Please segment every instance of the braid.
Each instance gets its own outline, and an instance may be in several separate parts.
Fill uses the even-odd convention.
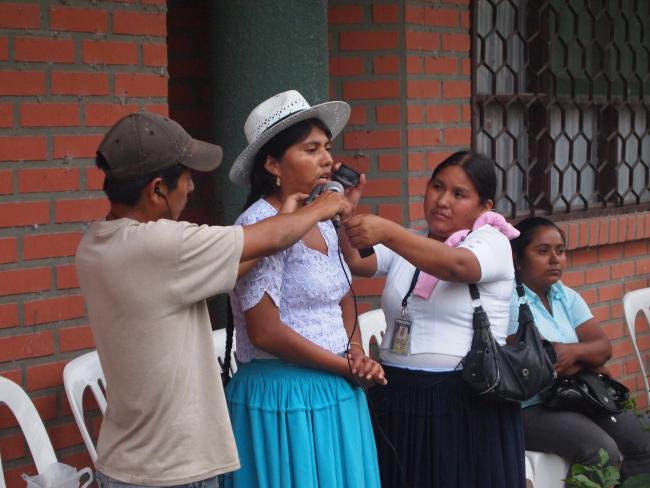
[[[224,386],[226,386],[230,379],[230,374],[231,368],[230,368],[232,348],[234,335],[234,323],[230,299],[228,296],[227,303],[227,314],[226,337],[226,345],[223,364],[222,367],[222,378]]]

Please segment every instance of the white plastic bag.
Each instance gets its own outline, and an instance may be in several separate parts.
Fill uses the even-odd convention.
[[[48,466],[43,472],[35,476],[30,476],[26,474],[21,475],[27,484],[27,488],[86,488],[93,481],[93,474],[90,468],[86,467],[79,471],[75,468],[66,464],[57,462]],[[84,484],[80,486],[80,479],[86,473],[89,478]]]

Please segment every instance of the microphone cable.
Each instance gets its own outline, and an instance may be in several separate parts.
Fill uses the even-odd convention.
[[[364,392],[371,417],[374,421],[373,426],[380,433],[381,437],[389,447],[397,462],[401,477],[404,483],[404,488],[410,488],[404,467],[402,463],[396,448],[387,435],[381,427],[377,419],[377,415],[374,404],[368,396],[367,388],[362,385],[356,376],[352,372],[351,360],[347,352],[350,348],[352,338],[358,327],[358,311],[357,298],[351,282],[351,276],[348,276],[343,259],[341,249],[340,240],[339,225],[333,223],[337,237],[337,249],[339,261],[342,270],[351,291],[354,305],[354,321],[353,328],[348,338],[346,349],[346,358],[349,370],[354,383]]]

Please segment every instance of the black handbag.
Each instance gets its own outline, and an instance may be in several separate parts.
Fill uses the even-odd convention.
[[[615,415],[621,413],[624,409],[623,404],[630,396],[630,391],[626,386],[604,375],[585,370],[574,375],[557,378],[552,387],[542,393],[542,399],[547,407],[556,410],[573,411],[589,415]]]
[[[477,394],[501,400],[514,401],[523,401],[550,387],[556,378],[553,364],[557,358],[550,342],[542,339],[535,325],[532,313],[525,298],[523,285],[517,276],[516,288],[519,299],[518,329],[513,343],[500,346],[491,333],[489,319],[480,302],[480,295],[476,284],[469,284],[473,309],[473,335],[471,348],[462,361],[463,368],[462,377]]]

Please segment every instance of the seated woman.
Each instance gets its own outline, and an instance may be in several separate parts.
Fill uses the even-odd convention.
[[[231,296],[234,321],[237,332],[237,354],[242,364],[227,386],[226,395],[242,468],[224,477],[225,487],[356,487],[379,487],[379,478],[375,444],[365,395],[360,385],[385,384],[383,370],[379,364],[364,355],[358,329],[352,334],[355,321],[355,309],[348,280],[349,269],[339,257],[337,233],[331,221],[325,221],[312,228],[303,239],[285,251],[261,260],[238,282]],[[330,152],[331,139],[344,128],[351,110],[346,102],[334,101],[310,107],[298,91],[283,92],[263,102],[254,109],[246,121],[245,130],[249,145],[236,160],[230,173],[232,182],[251,187],[245,211],[236,222],[246,226],[275,215],[292,194],[301,193],[303,201],[314,187],[327,182],[333,170],[333,162]]]
[[[552,342],[557,354],[556,372],[560,376],[567,376],[585,369],[605,371],[603,367],[611,355],[612,348],[606,335],[600,328],[585,302],[578,293],[560,282],[566,264],[565,241],[563,232],[552,222],[540,216],[522,220],[516,227],[521,236],[511,241],[515,266],[525,286],[525,291],[539,331],[543,337]],[[526,449],[557,454],[571,463],[594,464],[599,461],[599,449],[606,449],[611,464],[619,464],[622,455],[621,475],[622,479],[638,473],[650,473],[650,434],[645,430],[633,412],[628,410],[616,416],[589,416],[579,413],[546,409],[538,396],[523,404],[524,435]],[[510,334],[516,333],[518,300],[512,296]]]
[[[386,371],[388,386],[370,390],[369,395],[374,411],[382,487],[522,488],[525,482],[523,437],[519,403],[492,403],[476,395],[462,378],[459,364],[470,348],[473,333],[471,300],[468,283],[477,283],[495,337],[501,344],[505,343],[514,275],[509,239],[515,231],[501,216],[491,211],[497,186],[493,160],[472,152],[463,151],[451,155],[434,170],[425,191],[423,205],[427,228],[419,232],[412,232],[392,222],[373,215],[358,215],[351,218],[345,228],[351,244],[360,249],[374,244],[374,255],[363,259],[355,249],[344,248],[349,265],[355,274],[363,276],[386,275],[386,282],[381,299],[388,326],[380,347],[380,360]]]

